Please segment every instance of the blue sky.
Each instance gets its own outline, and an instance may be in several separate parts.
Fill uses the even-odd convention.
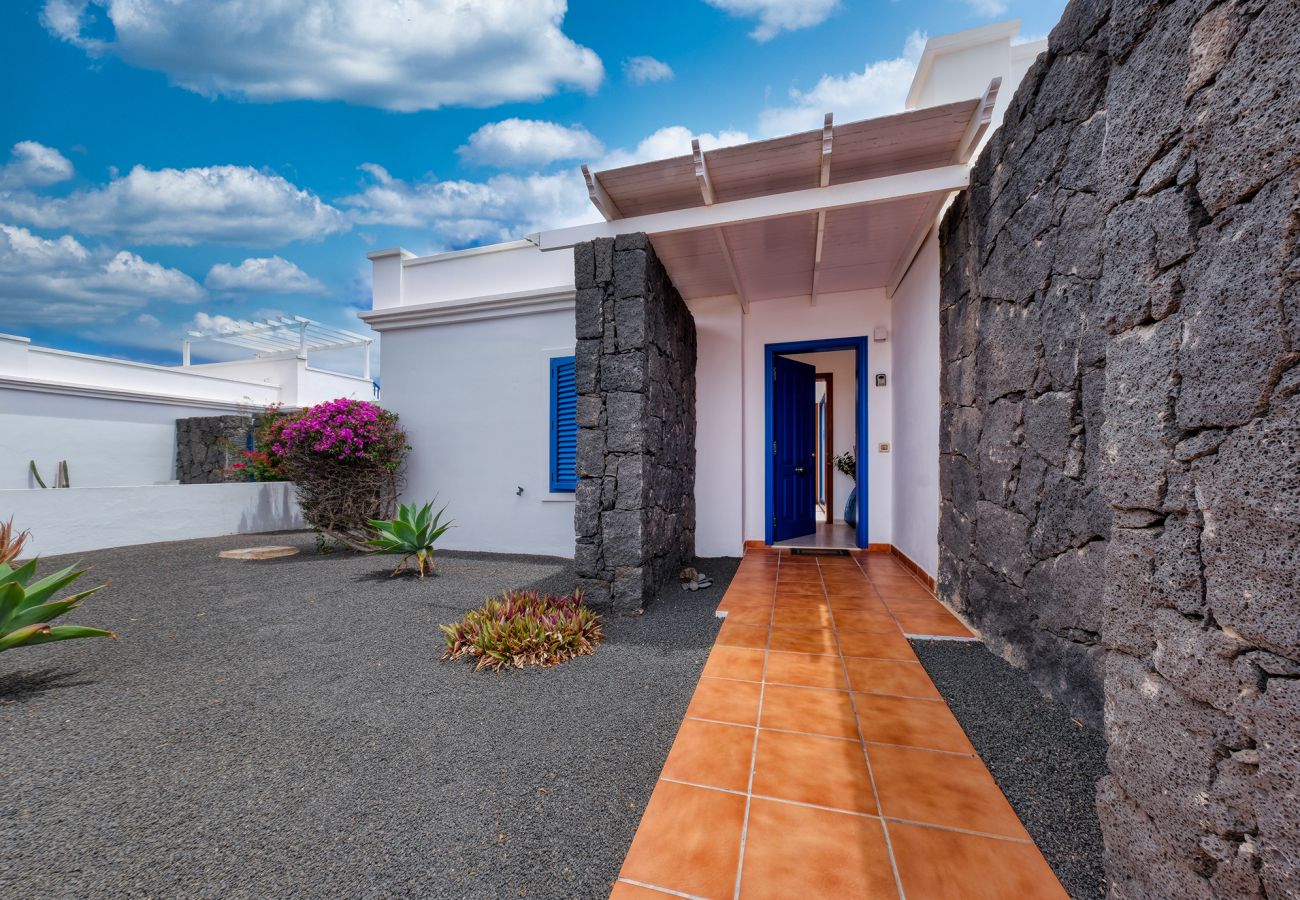
[[[276,0],[174,3],[169,0],[12,0],[0,6],[0,70],[9,86],[0,123],[0,329],[50,346],[161,363],[178,362],[181,331],[190,323],[296,313],[361,331],[355,312],[369,303],[367,250],[399,244],[421,254],[519,237],[533,229],[595,219],[577,170],[583,161],[604,167],[687,152],[693,135],[707,147],[816,127],[827,110],[844,122],[899,110],[923,37],[1018,16],[1025,38],[1046,35],[1065,0],[669,0],[652,5],[558,0]]]

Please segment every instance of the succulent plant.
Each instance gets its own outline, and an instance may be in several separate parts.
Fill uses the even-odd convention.
[[[580,593],[569,595],[543,595],[536,591],[508,591],[499,597],[487,600],[483,606],[470,612],[458,623],[439,626],[446,640],[445,659],[477,657],[475,671],[487,668],[498,670],[507,667],[521,668],[528,665],[552,666],[580,655],[592,654],[603,637],[599,617],[583,604]]]
[[[25,545],[30,536],[29,531],[15,532],[12,516],[7,522],[0,522],[0,564],[9,564],[20,556]]]
[[[72,625],[49,625],[52,620],[77,608],[85,598],[107,586],[108,582],[53,602],[49,598],[85,573],[71,566],[37,581],[33,581],[38,563],[36,558],[16,568],[11,566],[12,556],[9,561],[0,562],[0,651],[63,640],[96,637],[117,638],[114,633],[101,629]]]
[[[377,537],[368,541],[369,545],[386,554],[399,554],[403,557],[390,575],[394,576],[404,569],[410,559],[415,558],[417,572],[420,578],[433,571],[433,545],[451,526],[452,522],[442,523],[441,518],[446,510],[445,506],[435,514],[431,502],[417,508],[415,503],[399,505],[396,518],[389,520],[372,519],[367,522],[377,533]]]

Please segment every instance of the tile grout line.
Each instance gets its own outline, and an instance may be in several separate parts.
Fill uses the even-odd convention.
[[[685,898],[685,900],[709,900],[707,898],[656,885],[652,883],[639,881],[634,879],[619,876],[616,881],[632,885],[670,896]]]
[[[738,728],[755,729],[771,733],[797,735],[837,741],[900,749],[912,751],[970,758],[979,758],[977,752],[959,751],[874,740],[867,740],[860,737],[846,737],[818,732],[765,726],[761,728],[756,725],[688,715],[683,718],[687,720]],[[870,696],[888,696],[910,701],[924,699],[891,695],[870,694]],[[809,688],[797,685],[779,685],[777,686],[799,687],[811,690],[833,690],[820,688]],[[678,780],[660,776],[659,780],[673,781]]]
[[[775,803],[829,812],[844,815],[968,835],[1013,843],[1037,846],[1031,837],[1017,837],[894,816],[886,816],[827,806],[779,797],[757,794],[747,794],[743,791],[679,779],[661,777],[659,781],[710,791],[737,796],[747,796]]]
[[[769,612],[768,632],[765,645],[763,661],[759,684],[759,700],[751,752],[751,765],[747,784],[742,825],[733,894],[733,900],[739,900],[747,840],[749,819],[752,800],[752,791],[756,770],[757,752],[765,693],[768,656],[770,651],[771,635],[775,613],[776,595],[779,583],[781,562],[779,553],[772,578],[772,606]]]
[[[860,747],[865,764],[877,811],[881,816],[881,828],[892,873],[899,900],[906,900],[906,896],[901,882],[901,878],[887,824],[881,806],[881,800],[865,739],[852,688],[847,665],[841,647],[840,662],[846,681],[850,687],[849,698],[860,741]],[[836,646],[840,647],[839,631],[835,626],[835,614],[833,608],[830,613],[835,635]],[[861,565],[855,557],[855,563],[861,571]],[[863,570],[863,576],[868,574]],[[894,615],[890,609],[891,618]]]

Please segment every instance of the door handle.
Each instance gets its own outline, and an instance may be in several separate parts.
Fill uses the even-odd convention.
[[[806,474],[806,468],[801,466],[796,466],[793,471],[797,474]]]

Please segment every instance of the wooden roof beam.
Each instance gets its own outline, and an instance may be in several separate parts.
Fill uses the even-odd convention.
[[[582,164],[581,170],[585,180],[591,202],[608,222],[623,217],[617,205],[608,194],[596,174],[591,172],[587,164]]]
[[[1001,77],[994,77],[989,84],[976,107],[959,143],[953,162],[963,164],[968,163],[990,125],[1002,81]]]
[[[544,231],[529,235],[528,239],[544,251],[568,248],[590,240],[637,232],[655,235],[687,232],[733,224],[761,221],[826,210],[857,207],[967,189],[969,182],[969,168],[964,165],[953,165],[777,194],[718,202],[708,206],[686,208],[625,218],[617,222],[602,222]]]
[[[718,226],[714,230],[736,296],[743,313],[747,315],[749,311],[749,301],[746,295],[730,248],[723,227]],[[715,195],[706,159],[698,139],[692,139],[691,143],[694,165],[694,170],[701,192],[705,206],[712,206],[715,201]]]
[[[819,186],[823,188],[829,186],[833,140],[833,113],[829,112],[825,114],[822,137],[822,145],[819,168]],[[826,210],[818,210],[814,254],[812,283],[810,293],[810,305],[815,306],[817,302],[826,220]]]
[[[1001,77],[993,77],[975,109],[959,143],[952,162],[959,165],[967,165],[991,123],[993,112],[1001,85]],[[886,287],[886,298],[892,298],[912,264],[950,195],[935,196],[927,205],[923,215],[917,224],[894,268]]]
[[[704,203],[709,206],[713,205],[715,201],[715,196],[711,179],[706,160],[698,139],[692,139],[691,143],[694,165],[694,172],[699,185]]]

